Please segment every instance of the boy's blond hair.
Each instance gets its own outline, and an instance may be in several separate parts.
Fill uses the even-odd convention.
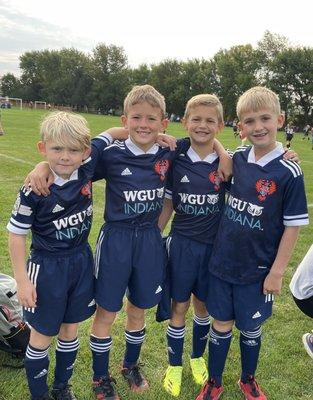
[[[271,90],[265,87],[257,86],[251,88],[242,94],[238,100],[236,109],[239,120],[241,120],[244,113],[251,112],[251,111],[256,112],[263,109],[269,109],[277,115],[281,115],[281,110],[280,103],[278,95]]]
[[[91,140],[90,131],[86,119],[77,114],[61,111],[50,113],[42,122],[40,128],[40,132],[42,143],[51,140],[61,145],[67,145],[72,146],[76,149],[77,145],[83,150],[90,148],[90,138]]]
[[[223,123],[223,107],[218,97],[212,94],[200,94],[195,96],[194,96],[187,102],[184,115],[184,118],[188,118],[192,109],[199,106],[203,106],[214,107],[216,110],[218,118],[219,123]]]
[[[139,103],[146,102],[153,107],[160,109],[163,120],[166,115],[166,106],[164,96],[159,93],[153,86],[149,85],[142,85],[140,86],[134,86],[130,92],[127,95],[124,101],[124,114],[127,115],[131,106],[135,105]]]

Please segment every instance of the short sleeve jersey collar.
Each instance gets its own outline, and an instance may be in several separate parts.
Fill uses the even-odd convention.
[[[140,148],[129,138],[127,139],[126,139],[125,143],[128,149],[135,155],[152,154],[156,154],[159,149],[159,145],[155,143],[153,144],[151,148],[149,148],[146,152],[144,151]]]
[[[191,147],[190,147],[187,152],[187,154],[193,163],[198,162],[206,162],[211,164],[212,163],[218,158],[218,156],[216,152],[211,153],[208,155],[203,159],[201,159],[194,149]]]
[[[276,147],[271,151],[262,157],[257,161],[255,159],[255,155],[254,146],[250,149],[248,157],[248,163],[253,163],[259,165],[263,167],[270,162],[276,158],[282,155],[285,151],[281,142],[276,142]]]

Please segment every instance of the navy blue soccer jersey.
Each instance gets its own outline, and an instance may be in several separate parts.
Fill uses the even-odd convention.
[[[303,175],[299,165],[291,161],[283,160],[284,149],[279,142],[274,150],[255,163],[254,150],[250,146],[243,148],[238,148],[233,157],[233,177],[229,196],[227,196],[225,207],[214,246],[209,268],[212,273],[222,279],[235,284],[249,284],[262,280],[268,273],[276,257],[279,244],[285,228],[289,226],[299,226],[308,224],[308,214],[304,186]]]
[[[157,224],[158,218],[162,209],[164,197],[166,180],[172,163],[179,152],[190,145],[189,140],[178,141],[178,145],[176,151],[170,151],[169,148],[163,148],[155,144],[145,153],[129,139],[124,142],[116,142],[104,150],[93,180],[105,178],[106,182],[105,208],[104,217],[105,221],[109,223],[116,222],[122,223],[147,224]]]
[[[213,243],[216,235],[224,204],[226,184],[221,181],[217,174],[219,159],[216,153],[212,153],[203,160],[201,160],[196,152],[191,147],[185,152],[181,152],[178,157],[173,163],[173,167],[169,175],[165,196],[167,198],[172,199],[175,215],[171,227],[171,233],[177,233],[197,241],[204,243]]]
[[[22,187],[19,192],[7,227],[9,231],[16,234],[25,235],[31,230],[32,234],[32,238],[31,249],[42,250],[53,252],[60,252],[68,250],[87,243],[92,221],[92,185],[91,180],[98,160],[101,156],[104,148],[111,143],[111,136],[104,133],[96,137],[92,142],[92,150],[91,155],[82,165],[78,170],[74,171],[70,179],[66,181],[61,178],[56,176],[55,182],[51,185],[50,190],[51,194],[46,197],[36,195],[30,188]]]

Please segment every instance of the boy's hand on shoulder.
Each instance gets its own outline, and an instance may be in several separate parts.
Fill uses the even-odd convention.
[[[17,289],[17,294],[19,302],[23,307],[32,308],[36,307],[37,295],[35,286],[33,285],[28,278],[18,282]]]
[[[54,181],[54,177],[52,172],[47,162],[40,162],[27,176],[24,182],[25,187],[30,187],[38,195],[48,196],[50,193],[49,187]]]
[[[129,131],[126,129],[122,127],[113,127],[106,130],[106,132],[112,136],[113,141],[116,140],[126,140],[129,136]]]
[[[281,292],[282,287],[283,277],[282,275],[274,272],[275,271],[270,271],[266,278],[265,279],[263,286],[263,291],[264,295],[270,294],[279,295]]]
[[[157,143],[162,147],[169,147],[171,151],[173,151],[175,150],[177,146],[176,143],[177,139],[173,136],[163,133],[159,133],[157,137]]]
[[[220,162],[219,160],[218,173],[219,177],[225,182],[229,180],[232,175],[233,169],[233,162],[231,158],[227,152],[225,151],[219,156]]]
[[[285,148],[285,152],[283,156],[284,160],[289,160],[297,163],[300,164],[301,162],[299,155],[294,151],[289,149]]]

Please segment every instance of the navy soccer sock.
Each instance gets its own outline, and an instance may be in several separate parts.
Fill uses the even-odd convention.
[[[28,383],[29,389],[33,400],[39,399],[47,393],[48,393],[47,378],[49,363],[48,352],[48,348],[44,349],[38,349],[34,347],[29,344],[27,348],[24,362]]]
[[[194,315],[193,322],[193,330],[192,347],[192,351],[191,358],[198,358],[202,356],[205,350],[208,338],[208,334],[210,329],[210,317],[209,315],[205,317],[199,317],[196,315]]]
[[[57,389],[61,389],[65,387],[72,375],[75,361],[77,353],[79,346],[79,342],[78,337],[74,339],[69,341],[65,341],[58,338],[55,355],[56,353],[56,363],[54,381],[53,387]]]
[[[185,326],[179,327],[175,327],[171,325],[169,325],[167,329],[167,334],[168,354],[169,364],[172,366],[181,366],[182,364],[182,359],[184,343],[185,330]]]
[[[230,346],[232,335],[232,331],[224,332],[219,332],[212,326],[210,330],[209,347],[209,359],[208,364],[209,370],[209,377],[215,380],[217,386],[220,386],[222,383],[222,376],[224,369],[227,356]]]
[[[98,381],[102,377],[109,375],[109,357],[110,351],[112,344],[112,339],[109,335],[109,337],[100,338],[90,334],[90,348],[92,352],[92,356],[93,362],[92,366],[93,370],[93,380]]]
[[[137,364],[139,357],[141,349],[142,344],[145,338],[145,336],[146,330],[144,326],[141,330],[135,331],[129,331],[125,330],[126,349],[123,363],[123,367],[128,368],[132,366]]]
[[[242,369],[241,380],[246,383],[249,376],[254,376],[257,366],[261,344],[261,328],[259,325],[255,330],[249,331],[240,331],[240,339],[241,361]]]

